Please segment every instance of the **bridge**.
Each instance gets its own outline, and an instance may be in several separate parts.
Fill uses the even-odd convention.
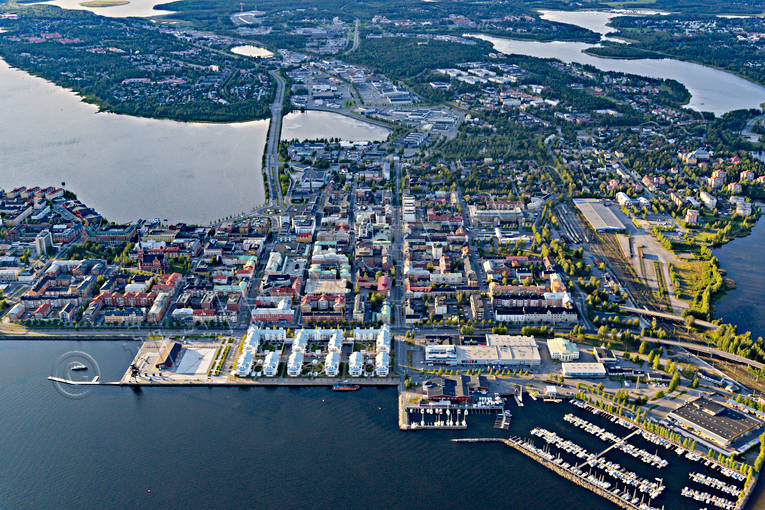
[[[622,311],[643,315],[651,316],[668,320],[684,323],[685,321],[685,317],[678,315],[662,312],[649,310],[644,308],[638,308],[626,306],[621,306]],[[700,326],[705,328],[714,330],[718,328],[718,325],[708,321],[698,319],[694,319],[694,326]]]
[[[647,342],[656,343],[662,345],[681,347],[687,350],[715,356],[729,361],[747,365],[759,369],[763,369],[765,364],[748,358],[721,350],[713,346],[705,344],[673,340],[661,339],[650,337],[645,337],[641,336],[640,339]]]

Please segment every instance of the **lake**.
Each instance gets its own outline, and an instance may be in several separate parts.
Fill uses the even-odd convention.
[[[698,111],[708,111],[720,115],[732,110],[748,108],[759,108],[760,103],[765,102],[765,88],[754,83],[729,73],[693,63],[670,59],[624,59],[602,58],[587,54],[582,51],[595,46],[589,43],[556,41],[552,42],[528,41],[482,35],[474,35],[474,37],[491,42],[496,50],[506,54],[518,54],[541,58],[553,58],[565,62],[591,65],[603,71],[611,71],[664,79],[673,79],[685,85],[692,96],[688,107]]]
[[[386,140],[390,130],[384,127],[373,124],[337,113],[313,110],[302,112],[294,111],[284,116],[281,134],[281,140],[309,140],[331,138],[340,138],[341,140],[354,142],[361,141],[382,141]]]
[[[585,28],[601,35],[601,40],[607,40],[617,42],[626,42],[622,39],[618,38],[608,37],[608,34],[618,31],[608,24],[612,18],[622,16],[642,16],[664,14],[668,14],[662,11],[637,9],[639,10],[609,10],[603,11],[587,10],[569,11],[539,10],[540,18],[554,22],[570,24]]]
[[[739,332],[751,331],[754,338],[765,336],[765,317],[763,299],[765,295],[765,272],[761,269],[762,255],[765,251],[765,221],[759,220],[752,230],[751,235],[743,238],[738,238],[717,249],[713,250],[714,256],[718,258],[721,266],[736,283],[736,289],[730,291],[715,304],[715,316],[738,326]]]
[[[82,201],[113,221],[131,221],[140,218],[157,218],[206,224],[211,220],[249,210],[264,203],[265,195],[262,179],[261,164],[269,120],[233,124],[184,123],[167,120],[146,119],[98,112],[96,107],[82,102],[78,96],[42,79],[12,68],[0,60],[0,109],[3,120],[0,126],[0,187],[7,189],[22,185],[44,186],[66,184]]]
[[[86,10],[105,17],[147,17],[164,15],[173,13],[172,11],[162,10],[155,10],[154,6],[165,3],[168,3],[167,0],[130,0],[126,5],[100,6],[86,6],[80,5],[84,0],[55,0],[47,2],[41,2],[50,5],[54,5],[65,9],[78,10]]]
[[[231,52],[236,54],[256,58],[261,58],[273,56],[273,53],[268,50],[264,48],[252,45],[244,45],[240,46],[237,46],[230,49]]]

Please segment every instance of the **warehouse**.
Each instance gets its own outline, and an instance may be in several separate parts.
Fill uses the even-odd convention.
[[[585,378],[604,378],[606,374],[605,366],[601,363],[574,362],[576,363],[562,363],[562,372],[564,377]]]
[[[627,229],[622,222],[616,215],[613,210],[600,199],[575,199],[574,204],[585,217],[595,231],[600,232],[623,232]]]
[[[535,339],[529,336],[500,335],[490,334],[486,336],[486,345],[427,345],[425,351],[425,361],[432,364],[482,366],[498,366],[510,368],[532,368],[541,365],[541,359]]]
[[[729,446],[732,442],[761,427],[763,423],[756,419],[703,397],[700,397],[676,409],[669,413],[668,417],[672,419],[685,428],[689,429],[703,438],[710,440],[723,447]]]

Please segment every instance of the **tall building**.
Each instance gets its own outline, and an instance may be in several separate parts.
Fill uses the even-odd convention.
[[[46,230],[37,235],[35,239],[35,247],[36,253],[38,257],[43,255],[47,253],[48,248],[53,246],[52,238],[51,234],[49,230]]]

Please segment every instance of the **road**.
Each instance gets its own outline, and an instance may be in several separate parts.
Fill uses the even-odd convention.
[[[404,306],[404,264],[403,249],[402,218],[402,195],[403,191],[401,188],[401,161],[391,160],[391,178],[393,182],[393,203],[392,212],[393,216],[392,225],[394,266],[396,271],[394,277],[391,291],[391,295],[393,327],[405,327],[405,318],[403,310]]]
[[[677,315],[661,312],[626,306],[622,306],[622,309],[627,312],[643,315],[651,316],[684,323],[685,317]],[[698,319],[694,319],[694,325],[703,327],[709,329],[717,329],[718,325],[710,322]]]
[[[760,140],[760,136],[756,133],[753,132],[753,128],[756,123],[763,121],[765,121],[765,114],[758,116],[753,118],[748,121],[745,126],[741,133],[742,136],[746,138],[753,143],[758,143]]]
[[[360,40],[359,33],[360,20],[356,18],[355,22],[353,39],[351,48],[345,53],[348,54],[354,52],[358,48]]]
[[[667,345],[681,347],[687,350],[716,356],[726,360],[748,365],[758,369],[765,367],[765,364],[745,358],[741,356],[723,351],[712,346],[703,344],[683,341],[659,339],[651,337],[641,337],[639,338],[647,342],[656,343],[660,345]]]
[[[282,119],[282,109],[284,98],[286,85],[284,79],[275,71],[271,71],[271,75],[275,78],[277,84],[277,88],[274,101],[271,107],[272,117],[269,128],[269,132],[265,156],[265,171],[269,190],[270,204],[281,206],[283,205],[283,200],[281,187],[278,178],[278,150]]]

